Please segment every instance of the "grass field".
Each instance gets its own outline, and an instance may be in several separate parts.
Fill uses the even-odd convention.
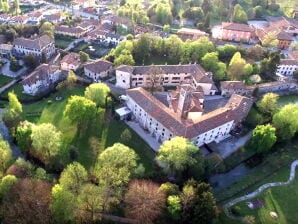
[[[256,223],[265,224],[269,223],[276,224],[274,223],[283,224],[288,224],[297,223],[298,217],[297,209],[298,207],[298,182],[297,177],[294,182],[288,186],[274,187],[267,190],[253,200],[260,199],[265,202],[265,206],[261,208],[257,209],[249,209],[246,204],[248,200],[235,205],[239,207],[240,213],[241,216],[250,215],[254,216],[256,220]],[[289,177],[290,167],[285,167],[276,173],[273,177],[267,178],[263,181],[272,182],[287,181]],[[270,216],[270,212],[276,212],[279,218],[273,218]]]
[[[0,87],[1,87],[13,80],[12,78],[2,75],[0,75]]]
[[[59,36],[55,36],[55,46],[58,48],[64,49],[67,48],[67,47],[69,44],[70,43],[74,40],[73,39],[65,37]]]
[[[56,93],[47,99],[30,105],[24,105],[24,111],[25,117],[23,118],[32,122],[41,123],[53,123],[63,134],[64,141],[67,145],[71,145],[77,148],[79,152],[78,161],[83,164],[87,168],[91,169],[99,152],[119,141],[121,134],[125,128],[129,128],[125,124],[117,121],[112,118],[108,112],[106,114],[104,110],[99,112],[95,121],[85,130],[78,130],[76,124],[72,124],[68,119],[63,116],[63,112],[68,98],[72,95],[83,95],[84,91],[84,87],[77,87],[72,90],[64,90]],[[155,154],[150,148],[135,132],[132,131],[132,140],[126,144],[135,150],[139,157],[141,162],[146,169],[146,174],[151,175],[151,173],[154,169],[154,163],[153,161]],[[62,96],[62,101],[55,101],[55,96]]]
[[[23,91],[23,86],[19,83],[18,83],[14,85],[2,93],[1,96],[6,97],[8,96],[8,92],[14,92],[18,97],[18,99],[23,100],[30,100],[36,98],[36,97],[28,95],[29,94],[24,94]]]

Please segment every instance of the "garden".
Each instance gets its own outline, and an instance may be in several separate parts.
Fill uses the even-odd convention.
[[[14,79],[11,78],[3,75],[0,75],[0,87],[4,86],[5,85]]]
[[[62,132],[65,143],[66,144],[78,150],[78,161],[88,169],[92,168],[99,152],[119,141],[123,131],[128,128],[125,124],[115,120],[112,115],[110,110],[105,111],[104,109],[100,110],[96,119],[88,129],[89,130],[83,132],[79,130],[76,124],[71,123],[69,119],[62,115],[65,108],[68,98],[73,95],[83,95],[86,87],[78,86],[72,89],[63,89],[53,94],[49,97],[41,101],[23,106],[24,114],[24,119],[36,123],[51,123],[57,127]],[[141,160],[139,162],[143,164],[146,170],[146,175],[152,175],[155,166],[153,161],[155,154],[150,148],[137,134],[130,130],[132,135],[131,139],[125,144],[135,150]],[[56,101],[57,96],[61,97],[61,101]]]
[[[67,37],[60,35],[55,35],[55,46],[58,48],[64,49],[68,47],[67,46],[75,39],[69,38],[71,37]]]

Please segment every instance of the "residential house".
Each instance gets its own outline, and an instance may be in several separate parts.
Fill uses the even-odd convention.
[[[221,95],[229,97],[230,96],[234,94],[244,95],[248,94],[248,91],[246,85],[241,81],[223,81],[220,83],[221,91]]]
[[[29,18],[27,15],[18,15],[20,16],[15,16],[10,18],[8,22],[9,24],[16,25],[26,24],[28,22]]]
[[[137,87],[149,87],[153,85],[160,86],[177,86],[183,83],[191,83],[197,89],[199,85],[202,88],[205,95],[214,95],[217,90],[212,79],[211,73],[206,72],[202,67],[196,64],[187,64],[183,65],[179,64],[180,65],[162,65],[140,66],[129,66],[125,65],[119,66],[116,70],[116,86],[126,89]]]
[[[0,44],[0,54],[3,56],[10,56],[12,52],[13,46],[14,45],[8,44]]]
[[[112,73],[113,69],[113,63],[110,62],[103,59],[99,59],[95,61],[88,63],[84,65],[84,74],[88,77],[94,80],[94,82],[98,82],[99,81],[103,78],[108,76],[108,75]]]
[[[59,12],[57,13],[44,15],[44,19],[47,21],[52,23],[55,24],[62,22],[66,19],[66,15],[65,17],[62,13]]]
[[[39,24],[40,22],[43,18],[43,13],[40,11],[35,11],[33,12],[28,14],[28,23],[35,24]]]
[[[250,43],[254,41],[255,39],[255,32],[253,28],[250,25],[237,23],[222,23],[221,29],[222,31],[221,39],[230,41],[243,42]]]
[[[206,114],[200,114],[201,108],[192,103],[192,89],[181,88],[181,94],[179,95],[177,112],[163,104],[150,93],[139,87],[137,88],[127,90],[126,103],[131,112],[133,118],[159,142],[162,142],[170,139],[176,136],[181,136],[187,138],[192,141],[198,146],[204,145],[214,141],[218,142],[227,137],[231,130],[239,125],[246,117],[253,103],[253,99],[238,95],[233,95],[225,106]],[[189,112],[195,112],[195,120],[186,115]]]
[[[0,21],[1,23],[5,23],[9,21],[11,17],[11,16],[5,13],[6,14],[0,14]]]
[[[71,52],[63,57],[63,58],[60,62],[61,70],[69,71],[70,70],[76,71],[79,67],[81,65],[80,56],[78,53]]]
[[[84,36],[86,33],[86,32],[83,28],[79,27],[71,27],[64,25],[56,25],[55,28],[55,34],[64,35],[64,36],[68,36],[76,38],[80,38]]]
[[[277,68],[277,73],[281,74],[282,75],[288,76],[293,76],[293,73],[298,70],[298,60],[296,59],[282,59],[281,58],[280,63]]]
[[[23,86],[23,92],[30,95],[35,95],[41,92],[43,92],[48,90],[59,81],[63,79],[65,77],[61,72],[61,71],[58,66],[46,64],[42,64],[39,66],[31,73],[20,82]]]
[[[26,38],[20,37],[22,38],[16,38],[13,43],[13,52],[18,56],[28,55],[31,54],[37,57],[41,58],[43,53],[48,60],[51,57],[55,54],[55,48],[54,39],[46,35],[43,35],[38,37],[33,37],[33,39]]]

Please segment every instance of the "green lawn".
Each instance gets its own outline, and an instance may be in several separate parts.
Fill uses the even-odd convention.
[[[23,92],[23,88],[22,84],[18,83],[14,85],[5,91],[1,94],[2,97],[6,97],[8,96],[8,92],[14,92],[18,97],[18,99],[23,100],[29,100],[37,98],[35,96],[31,96],[27,94],[24,94]]]
[[[55,46],[58,48],[65,49],[74,39],[67,37],[59,36],[55,36]]]
[[[297,223],[298,217],[297,209],[298,207],[298,181],[296,176],[295,181],[291,184],[287,186],[275,187],[268,189],[262,193],[254,199],[242,202],[236,205],[240,208],[240,215],[242,216],[251,215],[255,217],[256,223],[265,224],[269,223],[288,224]],[[285,167],[279,171],[273,176],[264,180],[264,182],[272,182],[287,181],[289,177],[290,167]],[[256,200],[257,199],[264,200],[265,206],[261,208],[257,209],[249,209],[246,203],[250,201]],[[270,212],[277,212],[278,217],[277,219],[270,216]]]
[[[13,80],[12,78],[2,75],[0,75],[0,87],[1,87]]]
[[[278,104],[280,106],[284,106],[284,105],[293,103],[294,104],[298,104],[298,96],[296,95],[291,95],[287,96],[283,96],[279,97]]]
[[[68,98],[72,95],[83,95],[85,87],[77,87],[72,90],[63,90],[54,94],[47,99],[30,105],[24,105],[24,109],[25,119],[26,119],[32,122],[43,123],[49,122],[55,125],[63,134],[64,140],[67,145],[71,145],[77,148],[79,152],[78,161],[83,164],[87,168],[91,169],[99,152],[119,141],[122,131],[127,127],[125,124],[115,120],[107,113],[103,110],[98,113],[99,114],[94,122],[85,130],[77,130],[76,124],[72,124],[68,119],[63,116],[63,112]],[[127,145],[136,151],[139,157],[141,163],[145,166],[147,175],[152,175],[152,172],[155,167],[153,160],[155,155],[148,145],[134,132],[132,130],[132,140]],[[62,101],[55,101],[55,96],[62,96]]]

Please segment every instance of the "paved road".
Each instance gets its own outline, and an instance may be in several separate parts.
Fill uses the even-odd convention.
[[[239,217],[235,217],[230,211],[229,208],[242,201],[243,201],[254,198],[260,194],[265,190],[271,187],[284,186],[291,184],[294,181],[296,172],[296,168],[298,165],[298,160],[294,160],[291,165],[290,176],[287,182],[278,182],[268,183],[261,186],[255,191],[241,197],[239,197],[227,203],[223,206],[225,214],[230,218],[235,219],[239,219]]]

